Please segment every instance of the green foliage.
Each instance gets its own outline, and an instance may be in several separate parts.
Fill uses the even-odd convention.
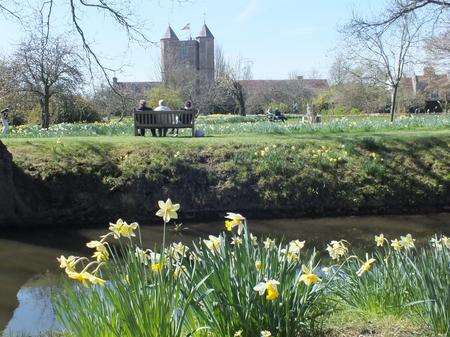
[[[100,121],[100,116],[93,103],[81,96],[70,96],[66,97],[62,97],[55,102],[52,106],[52,112],[55,123],[64,123],[85,122],[89,123],[96,122]]]
[[[266,105],[265,110],[266,111],[269,109],[273,112],[277,110],[284,114],[290,113],[291,111],[291,110],[288,104],[281,102],[271,102]]]
[[[169,88],[164,86],[155,86],[146,94],[147,106],[153,108],[157,107],[159,100],[163,99],[168,107],[175,110],[184,107],[184,101],[182,96],[180,92],[174,89]]]

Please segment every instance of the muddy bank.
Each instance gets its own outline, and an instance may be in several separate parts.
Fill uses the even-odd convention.
[[[26,143],[10,147],[14,159],[12,163],[4,149],[0,177],[1,200],[0,226],[43,226],[74,227],[99,225],[120,217],[143,223],[151,223],[157,220],[154,215],[157,201],[169,197],[182,204],[182,217],[186,220],[216,218],[226,211],[235,210],[253,217],[275,218],[286,217],[419,213],[449,210],[450,201],[450,170],[449,137],[438,138],[429,136],[416,139],[376,139],[372,138],[335,140],[320,143],[301,141],[278,145],[250,144],[186,145],[169,146],[156,143],[140,144],[112,144],[91,142],[57,143]]]

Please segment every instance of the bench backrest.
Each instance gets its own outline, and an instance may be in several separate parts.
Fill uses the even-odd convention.
[[[163,111],[157,111],[147,110],[143,111],[135,110],[134,113],[134,119],[135,125],[143,127],[147,126],[158,127],[166,127],[170,126],[183,127],[190,127],[194,126],[196,114],[196,110],[185,110]]]

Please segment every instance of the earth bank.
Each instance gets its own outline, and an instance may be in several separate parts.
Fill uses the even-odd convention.
[[[258,142],[227,141],[223,142],[157,142],[125,137],[123,142],[106,140],[69,138],[60,140],[28,140],[6,143],[13,156],[14,162],[5,147],[1,145],[0,188],[0,226],[46,226],[71,227],[103,225],[120,217],[132,221],[148,223],[156,220],[154,214],[158,200],[169,197],[182,204],[182,219],[215,217],[234,210],[253,217],[284,217],[411,213],[446,210],[450,204],[450,150],[450,133],[411,135],[407,137],[383,136],[346,137],[315,139],[282,139]]]

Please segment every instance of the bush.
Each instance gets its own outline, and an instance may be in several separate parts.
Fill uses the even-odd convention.
[[[146,94],[147,106],[153,108],[157,107],[159,100],[163,99],[166,105],[172,109],[177,110],[175,109],[180,109],[184,107],[184,100],[180,92],[176,90],[163,86],[157,86],[153,88]]]
[[[54,117],[54,123],[64,123],[85,122],[90,123],[100,121],[100,115],[95,108],[93,103],[89,101],[85,98],[81,96],[70,96],[66,97],[63,97],[57,100],[52,106],[52,113]]]
[[[270,103],[266,105],[265,110],[266,112],[269,108],[272,112],[276,110],[277,110],[283,113],[283,114],[287,114],[291,112],[291,110],[288,104],[280,102],[270,102]]]

